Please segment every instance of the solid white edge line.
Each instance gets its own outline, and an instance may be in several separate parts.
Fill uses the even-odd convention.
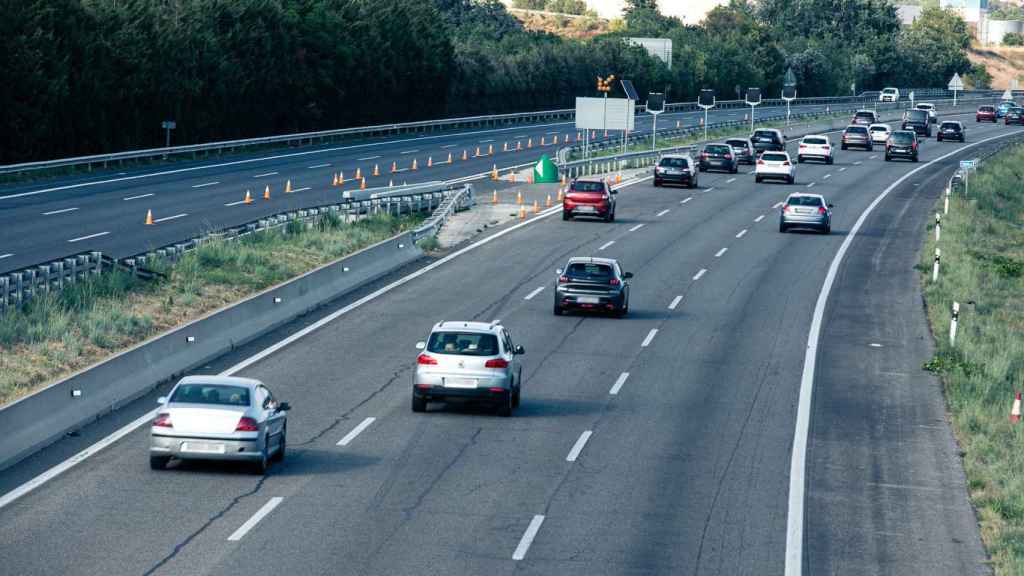
[[[638,224],[633,227],[629,229],[629,232],[634,232],[645,226],[644,222],[640,224]]]
[[[741,238],[746,234],[748,230],[747,229],[743,229],[738,233],[734,236],[738,239]]]
[[[566,462],[575,462],[579,456],[592,434],[592,430],[587,430],[582,433],[573,446],[566,458]]]
[[[817,348],[821,327],[828,298],[844,256],[867,218],[879,203],[893,190],[918,172],[970,148],[1007,136],[1020,134],[1020,130],[988,138],[959,148],[937,158],[903,175],[880,193],[861,214],[844,239],[830,265],[816,303],[808,335],[798,400],[798,406],[791,457],[790,480],[788,502],[785,562],[784,576],[802,576],[804,505],[806,462],[806,455]]]
[[[176,219],[188,216],[188,212],[175,215],[161,218],[153,220],[154,223],[158,223]]]
[[[537,295],[544,290],[545,286],[540,286],[532,291],[527,295],[524,298],[524,300],[530,300],[532,299]]]
[[[696,281],[700,279],[707,271],[708,270],[702,268],[693,276],[692,280]]]
[[[609,392],[610,395],[617,395],[628,378],[629,376],[629,372],[622,372],[619,376],[613,385]]]
[[[357,159],[357,161],[366,161],[373,160],[381,158],[381,156],[377,155],[373,156],[361,158]]]
[[[193,188],[201,188],[216,185],[221,183],[219,182],[206,182],[208,183],[204,183],[191,186]]]
[[[148,193],[146,194],[139,195],[135,196],[125,197],[122,200],[127,201],[144,198],[146,197],[150,197],[155,195],[155,193]]]
[[[718,251],[715,255],[715,258],[719,258],[728,251],[728,247],[724,247]]]
[[[404,155],[411,154],[419,152],[419,149],[415,149],[411,150],[405,151],[400,151],[400,155]]]
[[[651,329],[643,341],[640,347],[645,347],[649,346],[657,334],[659,329],[655,328]]]
[[[681,205],[685,204],[692,200],[693,197],[691,196],[692,197],[688,197],[680,202]],[[708,189],[709,192],[712,189]]]
[[[259,175],[254,175],[253,178],[260,178],[272,176],[280,174],[277,172],[267,172],[269,173],[257,174]]]
[[[734,177],[729,179],[726,182],[727,184],[736,181],[736,178]]]
[[[614,240],[607,242],[598,248],[599,252],[609,247],[614,244],[616,244]]]
[[[518,561],[524,559],[545,518],[545,515],[535,515],[523,535],[518,545],[513,554],[512,559]]]
[[[309,190],[312,188],[310,187],[304,187],[300,188],[296,188],[292,190],[292,193],[295,193]]]
[[[111,232],[107,231],[106,232],[102,232],[94,234],[72,239],[68,240],[69,243],[73,243],[103,236],[107,235]]]
[[[671,302],[668,306],[669,310],[675,310],[679,303],[682,301],[683,297],[682,295],[677,295]]]
[[[266,516],[271,512],[283,501],[283,497],[273,497],[241,526],[228,537],[228,541],[239,541]]]
[[[331,164],[329,163],[321,163],[323,164],[311,165],[313,166],[308,166],[307,169],[317,169],[331,166]]]
[[[238,205],[246,203],[244,202],[246,201],[243,200],[224,204],[225,207],[229,207]]]
[[[340,440],[335,444],[338,446],[346,446],[350,443],[377,419],[374,417],[367,417]]]

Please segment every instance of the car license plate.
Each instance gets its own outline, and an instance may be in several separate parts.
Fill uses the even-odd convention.
[[[576,211],[580,212],[591,213],[595,212],[597,210],[592,206],[587,206],[583,205],[585,206],[577,206]]]
[[[477,388],[477,379],[455,378],[444,378],[444,387],[453,388]]]
[[[225,444],[200,442],[183,442],[181,445],[181,451],[184,452],[198,453],[215,454],[225,454]]]
[[[577,302],[583,304],[597,304],[601,301],[598,297],[592,296],[581,296],[577,298]]]

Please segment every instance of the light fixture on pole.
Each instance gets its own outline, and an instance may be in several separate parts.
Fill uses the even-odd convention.
[[[664,112],[665,98],[665,93],[655,93],[651,92],[648,96],[646,107],[647,112],[653,115],[652,140],[652,151],[657,149],[656,146],[656,141],[657,119],[658,115]]]
[[[761,88],[748,88],[747,90],[745,103],[751,107],[751,133],[754,129],[754,110],[756,106],[760,105],[762,101],[761,96]]]
[[[714,107],[716,103],[716,94],[714,89],[702,89],[699,96],[698,102],[698,106],[704,110],[704,140],[707,141],[708,135],[708,110]]]
[[[786,102],[787,110],[787,119],[786,123],[787,127],[790,125],[791,109],[791,103],[796,97],[796,79],[791,68],[788,68],[783,81],[782,99]]]

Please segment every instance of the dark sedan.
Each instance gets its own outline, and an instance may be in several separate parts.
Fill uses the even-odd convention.
[[[714,169],[726,171],[732,173],[738,173],[738,160],[732,149],[729,145],[722,143],[706,144],[699,157],[699,170],[703,172],[709,170]]]
[[[1005,125],[1009,125],[1013,124],[1024,125],[1024,108],[1009,108],[1004,117],[1004,121]]]
[[[944,121],[941,124],[937,132],[937,140],[942,141],[955,140],[961,142],[965,142],[965,129],[960,121]]]
[[[919,143],[916,132],[911,130],[903,130],[893,132],[888,139],[885,146],[885,161],[890,161],[894,158],[904,158],[912,160],[914,162],[918,162],[918,151]]]
[[[757,129],[752,134],[750,138],[756,154],[766,151],[786,151],[786,141],[781,131],[774,129]]]
[[[629,307],[629,279],[633,277],[632,273],[622,271],[618,262],[614,259],[587,257],[572,257],[564,269],[559,269],[554,297],[553,310],[556,316],[572,310],[603,312],[610,312],[621,318],[627,314]]]

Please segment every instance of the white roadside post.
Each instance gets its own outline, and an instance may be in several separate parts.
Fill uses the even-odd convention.
[[[944,205],[944,214],[948,215],[949,210],[950,196],[950,188],[948,185],[945,190]]]
[[[935,242],[939,242],[940,238],[941,228],[941,216],[938,212],[935,215]]]
[[[949,335],[950,345],[951,347],[955,346],[955,343],[957,328],[959,312],[959,303],[954,300],[952,307],[952,311]]]
[[[932,278],[932,283],[937,282],[939,272],[941,253],[941,248],[936,248],[934,258]]]

